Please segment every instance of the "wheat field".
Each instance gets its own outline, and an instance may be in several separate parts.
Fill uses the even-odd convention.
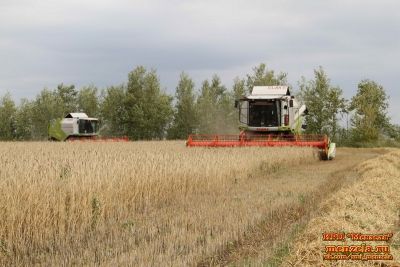
[[[244,148],[232,149],[186,148],[184,142],[174,141],[157,142],[103,143],[58,143],[42,142],[20,143],[4,142],[0,144],[0,265],[151,265],[156,266],[195,265],[204,258],[241,237],[248,227],[256,223],[270,210],[291,199],[293,194],[281,195],[276,189],[279,185],[261,185],[268,175],[290,165],[303,164],[318,161],[312,149],[302,148]],[[296,190],[289,186],[288,190]]]
[[[290,249],[289,256],[281,266],[400,266],[400,195],[399,191],[400,185],[400,150],[392,148],[391,152],[379,157],[365,161],[357,165],[356,170],[360,176],[355,183],[350,184],[320,203],[316,216],[310,220],[302,233],[296,237]],[[388,245],[392,256],[394,260],[360,261],[350,260],[329,262],[323,260],[326,245],[362,245],[363,243],[371,246]],[[370,241],[323,241],[320,235],[324,232],[336,232],[374,234],[392,233],[393,237],[388,242]]]

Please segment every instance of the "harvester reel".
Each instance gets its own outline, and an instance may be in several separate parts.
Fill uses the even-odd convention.
[[[187,147],[314,147],[318,149],[320,159],[325,160],[332,160],[335,156],[336,147],[334,143],[330,143],[329,138],[325,135],[309,135],[277,134],[254,134],[242,133],[239,135],[190,135],[186,143]]]

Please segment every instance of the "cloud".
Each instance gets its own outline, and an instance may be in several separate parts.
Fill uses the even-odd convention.
[[[333,83],[342,87],[347,97],[355,93],[357,82],[365,78],[371,78],[384,85],[391,97],[391,113],[396,121],[400,123],[400,110],[396,110],[395,104],[400,98],[396,90],[399,52],[400,38],[400,18],[397,14],[400,4],[396,1],[295,1],[291,0],[275,1],[227,1],[223,0],[189,1],[174,0],[170,1],[130,1],[126,0],[80,1],[75,0],[11,1],[3,0],[0,4],[0,95],[9,89],[15,98],[33,97],[45,86],[52,87],[61,82],[74,84],[79,87],[91,83],[103,87],[124,82],[128,72],[138,64],[156,68],[164,85],[170,93],[174,91],[180,71],[187,71],[199,84],[216,72],[228,86],[232,84],[232,78],[251,72],[252,67],[265,61],[271,68],[289,73],[289,82],[295,85],[301,76],[312,77],[313,69],[321,65],[325,68]]]

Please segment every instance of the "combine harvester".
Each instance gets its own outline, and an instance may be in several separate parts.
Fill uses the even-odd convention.
[[[318,149],[321,159],[330,160],[335,157],[336,149],[335,143],[331,143],[327,135],[301,134],[306,127],[304,124],[304,116],[307,115],[307,109],[305,105],[300,105],[290,93],[288,86],[255,86],[250,95],[239,100],[235,101],[235,107],[239,109],[240,135],[212,135],[194,134],[189,136],[186,144],[190,147],[240,147],[251,146],[274,147],[290,146],[309,147],[314,147]]]
[[[55,120],[49,127],[49,140],[54,141],[115,141],[113,142],[129,141],[128,137],[99,137],[99,122],[97,118],[90,118],[84,113],[70,113],[64,118]]]

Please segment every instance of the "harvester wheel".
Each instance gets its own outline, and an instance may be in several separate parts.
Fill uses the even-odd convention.
[[[324,161],[327,160],[328,160],[328,156],[325,151],[326,150],[319,150],[318,153],[319,159]]]
[[[330,143],[328,149],[323,149],[319,150],[319,156],[320,160],[333,160],[336,156],[336,144],[334,143]]]

